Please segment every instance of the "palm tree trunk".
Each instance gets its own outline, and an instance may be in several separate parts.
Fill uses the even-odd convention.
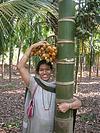
[[[79,64],[79,57],[80,51],[79,53],[80,47],[79,42],[80,44],[79,39],[76,39],[76,43],[77,47],[76,52],[76,62],[75,75],[75,86],[74,93],[78,92],[77,85],[78,76]]]
[[[91,35],[90,46],[90,58],[89,71],[89,80],[91,78],[91,74],[92,70],[91,71],[93,59],[92,56],[93,58],[93,35]]]
[[[74,14],[74,4],[72,1],[72,0],[63,0],[59,1],[59,13],[58,30],[58,40],[57,45],[58,53],[56,69],[56,85],[57,83],[56,92],[56,99],[57,103],[66,102],[72,102],[73,93],[74,75],[74,55],[74,34],[75,27]],[[74,111],[70,110],[65,113],[63,113],[56,111],[55,124],[55,129],[56,133],[73,133],[73,112]]]
[[[9,53],[9,82],[11,82],[11,77],[12,79],[11,75],[12,77],[12,66],[13,54],[13,45],[11,43]]]
[[[30,19],[29,17],[30,25],[30,33],[29,44],[29,48],[31,46],[32,42],[32,27],[33,23],[32,22],[32,17],[30,13]],[[29,57],[29,66],[28,69],[30,73],[31,70],[31,59]]]
[[[22,46],[22,40],[20,40],[18,51],[17,64],[18,66],[20,54]]]
[[[81,45],[82,49],[82,52],[80,56],[80,81],[82,79],[83,73],[83,51],[84,47],[83,49],[84,45],[84,41],[82,36],[82,42],[81,40],[82,47]]]
[[[1,68],[2,72],[2,80],[4,77],[4,53],[2,53],[2,70]]]
[[[97,68],[96,75],[98,78],[99,74],[99,52],[97,55]]]

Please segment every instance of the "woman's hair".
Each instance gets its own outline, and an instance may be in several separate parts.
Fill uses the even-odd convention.
[[[52,64],[50,63],[52,62],[47,62],[46,60],[43,60],[39,61],[39,62],[36,67],[36,71],[38,74],[40,66],[44,64],[48,65],[49,66],[50,66],[51,71],[53,68]]]

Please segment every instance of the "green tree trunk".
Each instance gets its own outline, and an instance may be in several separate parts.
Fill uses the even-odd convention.
[[[75,29],[74,12],[74,3],[71,1],[73,0],[60,0],[59,3],[59,12],[58,29],[58,40],[57,44],[58,54],[56,68],[56,85],[57,83],[56,92],[56,99],[57,103],[66,102],[72,102],[74,83],[74,63],[75,65],[74,58],[75,55],[74,50],[75,45],[74,42],[74,33]],[[65,113],[63,113],[56,111],[55,122],[55,132],[58,133],[73,133],[73,110],[70,110]]]

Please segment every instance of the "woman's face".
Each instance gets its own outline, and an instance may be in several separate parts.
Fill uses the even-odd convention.
[[[50,78],[52,71],[50,68],[50,66],[45,64],[41,64],[43,65],[40,65],[38,75],[39,73],[40,78],[43,80],[48,81]]]

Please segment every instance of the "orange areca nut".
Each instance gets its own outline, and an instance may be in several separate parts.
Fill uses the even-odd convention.
[[[40,47],[37,47],[36,50],[32,51],[32,55],[35,55],[40,56],[41,59],[44,59],[51,62],[55,61],[57,53],[57,49],[56,46],[52,45],[49,44],[49,43],[45,43],[47,44]]]

